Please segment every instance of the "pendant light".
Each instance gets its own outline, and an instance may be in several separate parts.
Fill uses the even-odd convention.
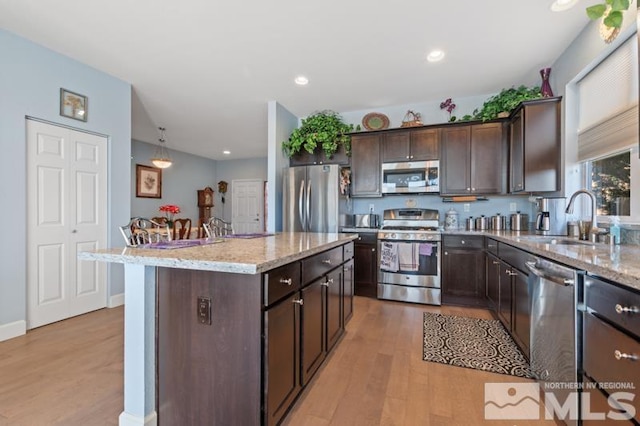
[[[164,144],[166,143],[165,134],[166,128],[162,127],[158,127],[161,133],[159,140],[159,145],[157,146],[151,161],[153,164],[155,166],[162,169],[170,167],[172,165],[172,161],[166,148]]]

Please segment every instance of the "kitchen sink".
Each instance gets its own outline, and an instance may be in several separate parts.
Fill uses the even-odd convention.
[[[572,238],[560,237],[538,236],[522,236],[517,239],[524,241],[528,241],[543,244],[566,245],[578,245],[593,246],[594,242],[579,240]]]

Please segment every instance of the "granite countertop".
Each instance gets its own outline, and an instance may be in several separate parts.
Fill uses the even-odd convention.
[[[264,237],[247,239],[235,238],[224,238],[215,243],[167,250],[134,247],[103,249],[90,252],[80,252],[77,258],[85,260],[94,260],[117,263],[137,264],[155,266],[246,274],[261,273],[320,252],[342,245],[357,238],[357,234],[321,233],[277,233]]]
[[[545,258],[559,262],[574,268],[587,271],[591,275],[599,276],[640,291],[640,246],[632,245],[611,245],[599,243],[591,245],[583,244],[570,245],[545,243],[544,240],[548,241],[554,238],[565,239],[569,237],[538,236],[534,238],[530,238],[533,234],[526,232],[500,231],[481,231],[449,230],[443,232],[443,235],[469,235],[488,236]]]

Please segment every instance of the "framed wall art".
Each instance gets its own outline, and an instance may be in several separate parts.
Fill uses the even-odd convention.
[[[66,117],[86,122],[88,117],[88,101],[87,97],[67,90],[61,87],[60,92],[60,115]]]
[[[153,198],[161,198],[162,182],[162,169],[138,164],[136,166],[136,197]]]

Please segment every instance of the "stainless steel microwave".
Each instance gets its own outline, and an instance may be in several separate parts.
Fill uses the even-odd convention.
[[[382,194],[391,194],[396,193],[400,194],[407,193],[439,193],[439,160],[432,160],[430,161],[423,161],[392,163],[382,163]]]

